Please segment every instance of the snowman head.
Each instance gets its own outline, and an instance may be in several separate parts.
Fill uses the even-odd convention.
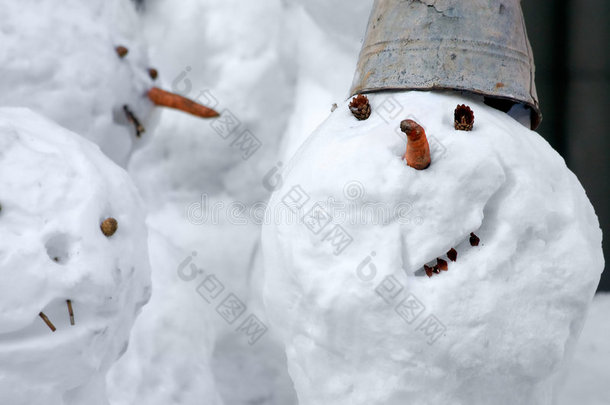
[[[29,400],[45,398],[52,404],[65,393],[90,383],[92,379],[102,378],[108,368],[126,348],[129,332],[137,314],[150,295],[150,273],[147,250],[147,235],[142,204],[134,186],[126,173],[103,155],[95,145],[26,109],[0,109],[0,280],[0,390],[3,400],[20,404],[25,396]]]
[[[0,106],[17,106],[31,108],[97,144],[107,156],[121,166],[126,166],[134,150],[142,147],[149,140],[158,117],[154,104],[183,109],[186,103],[192,108],[195,103],[183,100],[176,96],[171,100],[150,97],[149,92],[156,86],[157,74],[149,63],[146,45],[139,32],[140,20],[132,2],[120,0],[94,0],[85,2],[68,0],[59,5],[42,2],[25,2],[6,5],[0,17],[0,25],[5,28],[0,32],[0,41],[9,52],[0,54],[0,72],[5,78],[0,85]]]
[[[289,370],[301,402],[310,404],[329,403],[342,405],[389,404],[552,404],[554,388],[578,337],[603,268],[601,233],[595,213],[576,177],[544,139],[506,115],[478,101],[440,92],[409,91],[368,95],[373,113],[367,121],[357,121],[345,102],[308,138],[283,174],[282,185],[270,199],[268,218],[277,218],[276,213],[298,213],[298,222],[289,216],[266,223],[262,231],[265,262],[265,299],[270,321],[286,345]],[[401,126],[406,130],[425,128],[432,163],[415,168],[402,155],[414,140],[400,132],[401,120],[409,116],[414,118]],[[456,130],[454,108],[467,102],[478,119],[471,131]],[[402,112],[390,116],[383,108],[389,104]]]

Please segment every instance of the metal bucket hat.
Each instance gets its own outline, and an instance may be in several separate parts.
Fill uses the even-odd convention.
[[[387,90],[414,89],[418,90],[449,89],[471,92],[485,96],[488,103],[506,111],[515,103],[522,103],[529,107],[531,112],[531,128],[535,129],[542,119],[534,81],[535,66],[519,0],[375,0],[351,91],[351,95]]]

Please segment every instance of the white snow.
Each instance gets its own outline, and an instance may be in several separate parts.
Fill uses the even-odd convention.
[[[290,30],[287,34],[295,43],[291,57],[287,59],[289,63],[294,64],[295,84],[294,105],[290,114],[290,121],[282,139],[282,158],[289,159],[303,142],[328,116],[333,104],[342,102],[349,96],[348,92],[352,82],[353,76],[373,1],[363,0],[356,2],[349,0],[326,1],[322,0],[304,0],[288,2],[291,6],[286,8],[284,15]]]
[[[575,176],[566,167],[560,156],[539,136],[505,114],[472,99],[450,94],[419,92],[371,94],[372,117],[360,123],[349,113],[346,101],[307,140],[283,172],[284,187],[276,191],[269,204],[268,217],[272,218],[263,230],[266,305],[272,326],[279,331],[286,346],[289,368],[301,405],[318,404],[490,404],[551,404],[554,380],[574,347],[603,268],[601,233],[595,213]],[[397,131],[401,119],[412,118],[425,128],[432,151],[432,165],[422,172],[411,168],[401,159],[405,146],[404,135]],[[433,277],[417,277],[423,265],[443,256],[452,246],[458,250],[458,261],[449,265],[449,271]],[[453,110],[464,102],[474,108],[475,128],[471,133],[453,130]],[[470,231],[482,239],[478,248],[469,245]],[[376,208],[367,218],[360,216]]]
[[[149,67],[147,52],[140,33],[140,21],[130,0],[93,0],[85,2],[77,0],[65,0],[59,5],[51,1],[4,2],[0,15],[0,76],[0,106],[19,106],[31,108],[99,145],[103,152],[120,165],[125,167],[133,150],[142,146],[151,137],[154,121],[153,106],[145,94],[154,84],[147,71]],[[124,104],[128,106],[148,131],[138,138],[133,125],[127,119],[123,108]],[[123,59],[119,58],[114,48],[119,45],[127,46],[129,52]]]
[[[580,403],[590,405],[605,405],[610,403],[610,347],[607,343],[610,339],[610,323],[608,323],[608,313],[610,313],[610,293],[598,293],[595,297],[589,313],[574,355],[574,360],[570,366],[566,380],[559,390],[557,404],[562,405],[571,405]]]
[[[150,272],[143,204],[128,174],[103,155],[98,147],[81,137],[26,109],[20,108],[0,108],[0,276],[0,404],[107,404],[104,380],[106,371],[126,349],[130,330],[137,314],[150,296]],[[118,225],[116,233],[108,238],[102,232],[99,224],[108,217],[116,218]],[[44,313],[57,329],[54,333],[39,317],[40,312]],[[66,300],[71,300],[76,324],[71,326]]]
[[[141,190],[151,213],[147,221],[152,230],[151,251],[159,254],[152,260],[154,294],[136,326],[130,349],[111,372],[108,379],[114,404],[193,404],[203,401],[207,404],[257,403],[287,405],[294,402],[294,394],[286,370],[283,349],[268,332],[251,346],[247,335],[237,330],[251,314],[267,324],[261,297],[260,227],[248,216],[231,214],[228,207],[235,202],[248,209],[267,200],[269,193],[262,179],[275,164],[293,100],[292,72],[284,56],[290,49],[281,1],[244,2],[240,1],[188,1],[177,5],[172,1],[147,2],[143,14],[144,31],[151,46],[151,57],[162,78],[160,86],[180,93],[217,109],[222,115],[218,120],[204,121],[169,110],[163,111],[153,141],[132,158],[130,172]],[[216,310],[231,293],[248,308],[237,320],[229,324]],[[221,294],[209,303],[198,293],[197,287],[212,274],[225,287]],[[201,275],[190,281],[182,280],[176,268],[195,252],[192,264],[202,269]],[[219,220],[204,219],[203,199],[211,207],[224,204]],[[250,147],[239,142],[245,136],[251,137]]]

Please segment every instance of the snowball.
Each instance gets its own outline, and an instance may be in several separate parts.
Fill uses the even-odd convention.
[[[145,94],[154,85],[147,71],[149,66],[145,47],[138,35],[138,17],[130,0],[98,0],[88,1],[68,0],[60,3],[33,1],[4,3],[0,15],[0,75],[4,78],[0,83],[0,106],[21,106],[31,108],[99,145],[103,152],[120,165],[125,166],[134,148],[139,147],[149,138],[153,106]],[[134,125],[129,122],[123,108],[126,104],[148,131],[137,137]],[[120,59],[114,48],[119,45],[127,47],[130,53]]]
[[[347,101],[306,141],[283,172],[283,187],[274,193],[267,211],[268,224],[262,229],[265,264],[265,300],[272,326],[279,330],[286,347],[289,368],[301,405],[322,404],[551,404],[554,379],[579,335],[603,267],[600,231],[597,218],[581,186],[562,159],[542,138],[507,115],[473,100],[449,93],[405,92],[369,95],[374,114],[366,121],[358,121],[349,113]],[[427,130],[433,164],[421,172],[407,166],[401,158],[405,150],[405,135],[398,130],[401,119],[412,118]],[[472,133],[453,129],[453,113],[457,104],[470,104],[476,119]],[[448,271],[429,278],[422,274],[422,266],[439,258],[449,261]],[[453,247],[458,251],[457,262],[450,262],[445,254]],[[481,239],[477,247],[469,243],[471,231]]]
[[[150,296],[150,273],[143,205],[128,174],[106,158],[95,145],[26,109],[0,108],[0,276],[0,402],[15,404],[81,404],[85,397],[88,403],[105,403],[103,377],[110,365],[126,350],[129,333],[138,312]],[[99,225],[109,217],[117,219],[118,228],[112,236],[106,237]],[[38,315],[42,312],[57,329],[52,331]],[[67,300],[71,300],[75,325],[70,324]]]

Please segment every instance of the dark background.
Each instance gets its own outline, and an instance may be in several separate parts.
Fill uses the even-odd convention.
[[[564,157],[569,168],[576,174],[583,185],[597,213],[604,236],[604,255],[608,261],[610,254],[610,157],[610,0],[523,0],[522,5],[536,64],[536,82],[543,120],[537,131]],[[598,290],[610,291],[610,272],[604,272]]]

